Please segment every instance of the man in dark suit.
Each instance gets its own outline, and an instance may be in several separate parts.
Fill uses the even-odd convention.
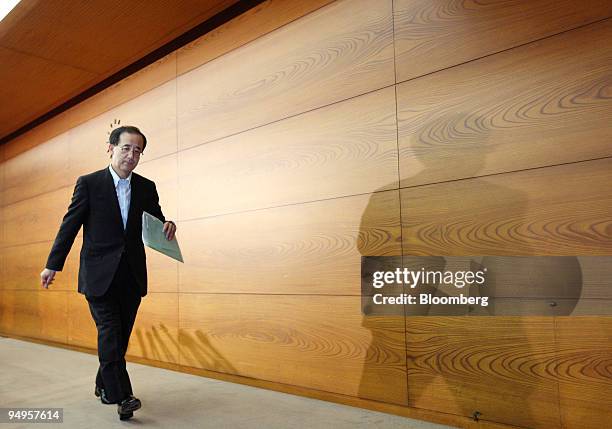
[[[76,236],[82,225],[84,229],[78,280],[78,291],[85,295],[98,332],[98,354],[100,364],[96,378],[95,394],[106,404],[117,403],[120,420],[129,419],[141,405],[140,400],[134,397],[126,367],[125,356],[131,332],[142,297],[147,294],[147,280],[146,259],[142,236],[142,212],[146,211],[164,222],[163,230],[168,240],[172,240],[176,230],[175,223],[166,221],[159,204],[155,183],[133,172],[146,146],[146,137],[137,127],[123,126],[112,131],[109,140],[108,151],[111,155],[111,164],[106,168],[78,178],[70,204],[62,222],[41,277],[42,286],[46,288],[52,283],[56,272],[61,271]]]

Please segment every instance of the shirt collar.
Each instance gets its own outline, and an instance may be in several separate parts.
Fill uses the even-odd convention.
[[[112,165],[109,165],[109,169],[111,174],[113,178],[115,187],[117,187],[118,183],[121,178],[119,176],[114,170],[112,167]],[[131,171],[129,175],[126,179],[128,182],[129,185],[131,180],[132,174],[132,173]]]

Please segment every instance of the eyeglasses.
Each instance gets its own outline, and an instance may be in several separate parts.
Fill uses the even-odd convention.
[[[121,152],[125,154],[129,153],[131,151],[133,152],[134,156],[140,157],[143,153],[143,151],[139,148],[135,146],[125,145],[120,147]]]

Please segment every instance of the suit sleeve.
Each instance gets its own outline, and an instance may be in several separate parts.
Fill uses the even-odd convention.
[[[51,250],[46,264],[46,268],[58,271],[62,270],[66,259],[78,232],[85,221],[89,209],[87,185],[83,177],[79,177],[74,190],[71,202],[64,217]]]
[[[152,183],[152,192],[150,202],[150,206],[148,212],[163,222],[166,221],[161,208],[159,204],[159,197],[156,188],[155,183]]]

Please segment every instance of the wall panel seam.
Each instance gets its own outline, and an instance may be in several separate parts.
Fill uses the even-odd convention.
[[[178,75],[178,65],[177,68],[177,78],[186,74],[201,67],[226,55],[237,50],[247,46],[264,37],[274,32],[283,28],[288,25],[313,13],[338,1],[334,0],[315,9],[290,21],[286,22],[280,26],[273,29],[239,46],[234,47],[234,48],[224,52],[216,57],[212,58],[207,61],[182,72]],[[175,51],[178,55],[181,50],[186,47],[182,47]],[[205,37],[206,35],[200,36]],[[214,31],[219,29],[215,29]]]
[[[286,207],[303,205],[354,197],[386,192],[423,187],[453,182],[464,181],[486,177],[515,174],[520,172],[550,168],[561,166],[578,164],[592,162],[609,159],[612,159],[612,156],[607,156],[574,161],[515,170],[504,171],[500,172],[482,175],[436,182],[426,183],[417,185],[401,186],[397,188],[353,194],[339,195],[334,197],[312,200],[308,200],[278,205],[228,212],[217,214],[184,219],[179,219],[178,222],[189,222],[213,218],[274,209]],[[0,249],[32,244],[36,244],[48,242],[52,242],[54,240],[42,240],[41,241],[13,244],[0,246]],[[1,207],[4,209],[20,202],[36,198],[35,196]]]
[[[570,32],[612,19],[612,16],[608,16],[585,24],[563,30],[559,32],[525,42],[511,47],[473,58],[456,64],[419,75],[396,83],[400,84],[412,81],[444,71],[486,58],[502,53],[526,46],[531,44],[561,35]]]

